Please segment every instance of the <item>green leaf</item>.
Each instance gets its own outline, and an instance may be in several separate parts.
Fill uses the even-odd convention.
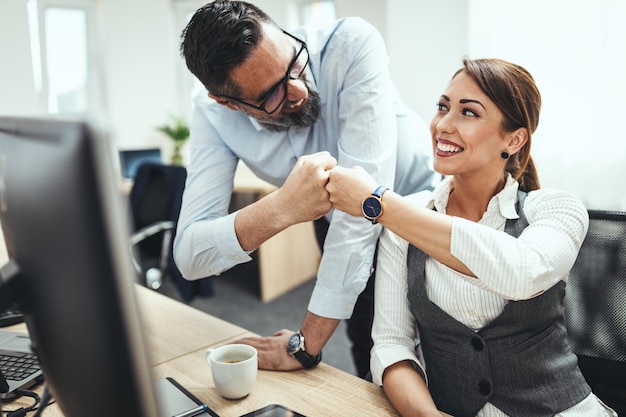
[[[169,137],[176,142],[185,142],[189,137],[190,131],[188,126],[183,117],[171,116],[172,123],[159,126],[157,129],[165,134]]]

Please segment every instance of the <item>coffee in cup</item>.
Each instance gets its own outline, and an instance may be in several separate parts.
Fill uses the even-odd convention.
[[[228,344],[215,348],[211,348],[206,351],[206,358],[207,362],[211,368],[214,384],[218,392],[227,399],[237,399],[242,398],[249,394],[256,380],[258,366],[256,349],[252,346],[241,344]]]

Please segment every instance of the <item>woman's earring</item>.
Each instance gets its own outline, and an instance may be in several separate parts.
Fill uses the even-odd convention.
[[[507,151],[503,151],[501,154],[502,159],[503,159],[507,160],[510,156],[508,152]]]

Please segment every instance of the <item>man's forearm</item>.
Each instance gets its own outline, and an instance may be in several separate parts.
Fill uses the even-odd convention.
[[[328,171],[338,162],[326,151],[300,157],[283,185],[277,190],[271,193],[260,200],[240,210],[235,219],[235,230],[241,246],[246,251],[254,250],[261,244],[279,232],[294,224],[314,220],[329,212],[332,208],[325,187],[328,181]]]
[[[305,347],[308,354],[317,355],[330,338],[341,320],[322,317],[308,311],[304,319],[300,330],[305,338]]]
[[[244,251],[249,251],[254,250],[263,243],[275,235],[291,225],[288,219],[282,215],[285,212],[284,207],[279,208],[280,205],[275,201],[277,196],[275,192],[241,209],[237,214],[235,221],[235,230],[239,243]]]

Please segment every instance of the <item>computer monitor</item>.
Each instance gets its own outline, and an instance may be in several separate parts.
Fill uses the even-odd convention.
[[[2,270],[5,283],[0,292],[11,291],[22,309],[34,349],[38,355],[48,389],[66,417],[108,417],[113,416],[154,417],[159,415],[148,356],[134,294],[137,275],[133,268],[129,238],[128,211],[113,164],[113,152],[107,139],[86,122],[63,120],[0,117],[0,219],[10,261]]]
[[[130,180],[134,180],[140,166],[145,163],[153,163],[162,164],[161,148],[146,148],[144,149],[127,149],[119,151],[121,172],[124,179]]]

